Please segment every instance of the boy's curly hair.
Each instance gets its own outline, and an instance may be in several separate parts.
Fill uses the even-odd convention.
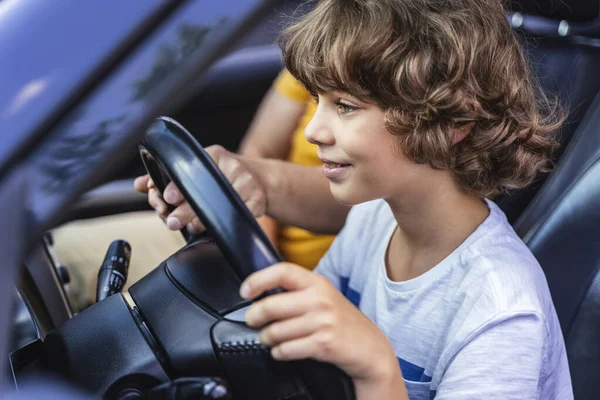
[[[500,0],[320,0],[306,16],[283,31],[280,41],[286,67],[313,94],[334,90],[344,91],[360,99],[376,104],[385,110],[386,128],[400,138],[400,150],[415,163],[427,163],[433,168],[451,170],[460,186],[483,197],[489,197],[531,184],[538,172],[548,170],[551,153],[557,144],[553,135],[565,118],[555,101],[549,101],[534,82],[525,57],[507,21]],[[453,131],[470,123],[474,123],[470,133],[459,143],[453,145]]]

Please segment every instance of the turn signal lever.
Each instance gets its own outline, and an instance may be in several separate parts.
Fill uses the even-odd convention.
[[[110,245],[98,274],[96,297],[98,302],[116,293],[121,292],[127,279],[130,259],[131,255],[131,247],[128,242],[121,240],[115,240]]]

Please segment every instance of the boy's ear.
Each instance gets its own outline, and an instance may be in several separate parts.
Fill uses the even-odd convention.
[[[453,145],[455,145],[462,141],[470,132],[472,129],[475,123],[474,122],[470,122],[470,123],[454,129],[453,132]]]

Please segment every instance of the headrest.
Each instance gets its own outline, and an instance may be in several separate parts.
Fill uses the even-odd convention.
[[[600,0],[509,0],[509,8],[513,11],[528,14],[533,14],[559,20],[565,20],[570,22],[581,21],[589,21],[597,18],[600,10]]]

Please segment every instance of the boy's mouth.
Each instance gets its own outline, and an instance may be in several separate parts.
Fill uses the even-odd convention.
[[[324,176],[331,180],[339,180],[343,178],[348,172],[352,166],[351,164],[336,163],[327,161],[323,163],[322,169]]]

